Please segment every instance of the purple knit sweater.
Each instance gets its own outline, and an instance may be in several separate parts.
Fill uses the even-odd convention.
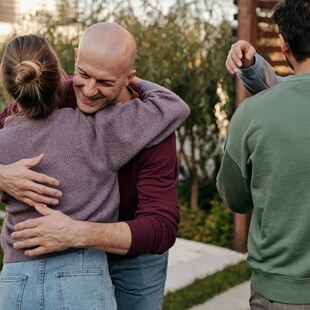
[[[32,121],[24,117],[15,116],[8,120],[4,127],[0,132],[0,163],[5,164],[12,163],[24,158],[34,157],[41,153],[47,154],[44,162],[33,170],[59,179],[61,184],[59,189],[64,193],[58,206],[53,208],[60,210],[74,219],[98,222],[113,222],[118,220],[119,191],[117,171],[137,153],[145,147],[155,145],[167,137],[185,121],[189,114],[189,108],[179,97],[168,90],[151,82],[143,81],[138,86],[137,90],[142,94],[142,99],[133,99],[124,104],[111,105],[93,115],[85,115],[77,109],[63,109],[55,111],[47,119]],[[13,241],[10,236],[13,230],[14,225],[27,219],[40,216],[33,208],[16,200],[3,192],[2,200],[7,206],[7,213],[2,230],[1,239],[1,245],[4,251],[4,262],[14,262],[32,260],[36,258],[24,256],[23,250],[13,249]]]

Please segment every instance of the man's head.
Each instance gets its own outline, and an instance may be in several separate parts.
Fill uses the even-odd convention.
[[[126,86],[130,83],[136,72],[133,68],[136,55],[136,42],[130,33],[118,24],[103,22],[92,25],[85,31],[75,52],[75,70],[73,83],[79,109],[85,113],[93,113],[112,103],[122,102],[123,92],[126,92]]]
[[[301,63],[310,57],[310,0],[282,0],[275,8],[273,16],[275,23],[278,25],[282,51],[290,63],[290,54],[293,56],[297,63]]]

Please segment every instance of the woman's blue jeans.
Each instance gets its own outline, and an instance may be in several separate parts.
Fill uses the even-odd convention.
[[[87,310],[97,310],[101,309],[112,310],[116,310],[116,304],[111,280],[109,274],[106,253],[97,251],[85,249],[37,260],[13,263],[4,263],[0,278],[0,310],[7,310]]]

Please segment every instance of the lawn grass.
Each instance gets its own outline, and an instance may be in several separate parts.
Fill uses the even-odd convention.
[[[190,308],[196,305],[203,303],[218,294],[236,285],[244,282],[250,279],[251,272],[246,261],[241,262],[241,263],[227,267],[221,271],[218,272],[204,278],[195,280],[193,283],[185,287],[174,292],[169,293],[165,296],[164,301],[163,310],[185,310]]]

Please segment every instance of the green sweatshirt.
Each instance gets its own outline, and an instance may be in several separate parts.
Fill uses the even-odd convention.
[[[252,215],[248,240],[248,261],[253,271],[252,276],[253,289],[266,298],[277,302],[297,304],[310,304],[310,73],[288,77],[284,82],[277,86],[245,100],[237,110],[231,121],[222,164],[217,179],[218,191],[231,210],[238,213],[245,213],[252,209]]]

